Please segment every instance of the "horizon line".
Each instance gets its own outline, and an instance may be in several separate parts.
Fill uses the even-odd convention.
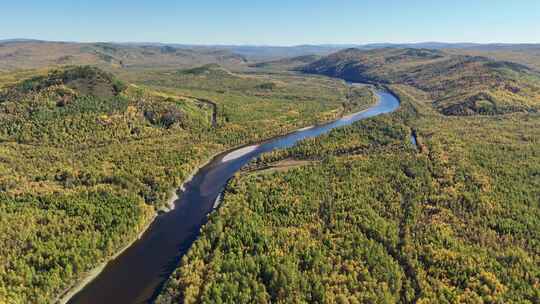
[[[393,45],[418,45],[425,44],[458,45],[540,45],[540,42],[456,42],[434,41],[397,42],[378,42],[356,43],[323,43],[325,42],[317,43],[285,44],[269,44],[247,43],[195,43],[173,42],[147,41],[86,41],[64,40],[50,40],[31,38],[1,38],[0,43],[11,42],[34,42],[57,43],[72,43],[87,44],[98,43],[121,44],[139,44],[143,45],[148,44],[177,45],[208,47],[283,47],[281,48],[310,46],[319,47],[332,47],[355,46]]]

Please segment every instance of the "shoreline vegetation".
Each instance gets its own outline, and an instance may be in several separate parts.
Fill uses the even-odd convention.
[[[0,187],[3,203],[0,207],[3,225],[0,243],[4,244],[2,258],[11,257],[8,261],[0,261],[8,268],[1,268],[0,300],[8,299],[16,303],[49,303],[58,299],[81,273],[89,273],[95,261],[105,261],[117,253],[114,244],[128,244],[138,237],[140,230],[154,214],[170,207],[172,185],[180,185],[202,164],[220,151],[254,142],[319,122],[335,119],[342,109],[347,86],[340,81],[301,75],[248,75],[225,73],[212,67],[197,70],[197,74],[172,71],[122,71],[120,81],[109,73],[93,67],[65,67],[63,68],[10,74],[6,83],[0,83],[0,136],[3,161]],[[217,101],[216,115],[209,105],[201,103],[197,99]],[[23,250],[18,242],[32,242],[33,247]],[[213,129],[215,115],[218,125]]]
[[[107,264],[119,257],[121,255],[142,237],[160,214],[156,213],[149,220],[143,228],[135,238],[127,244],[120,248],[114,255],[107,259],[96,267],[90,271],[86,273],[81,276],[82,278],[71,287],[64,291],[54,302],[60,304],[65,304],[69,302],[77,293],[83,289],[89,284],[97,277],[101,274],[102,271],[106,268]]]
[[[272,162],[259,166],[252,164],[255,159],[238,170],[238,174],[233,177],[233,180],[238,178],[235,176],[255,175],[262,173],[285,172],[291,169],[320,162],[316,160],[307,160],[281,159],[272,163]],[[338,121],[343,119],[347,120],[347,117],[359,114],[367,111],[372,107],[378,104],[380,97],[376,97],[374,102],[364,105],[365,108],[352,114],[344,112],[342,116],[333,121]],[[208,216],[211,218],[216,216],[228,190],[229,186],[226,186],[223,192],[219,194],[214,205],[214,209]],[[396,98],[401,105],[400,97],[392,91],[390,87],[368,84],[366,87],[372,92],[377,89],[390,94]],[[322,126],[329,122],[321,122],[321,123],[301,128],[289,133],[290,134],[300,131],[310,130],[318,126]],[[167,281],[164,286],[157,301],[163,301],[163,296],[161,296],[169,286]],[[276,136],[260,142],[261,143],[268,142],[278,138],[287,136],[287,134],[284,135]],[[249,150],[246,152],[242,151],[241,155],[233,155],[233,159],[251,152],[253,150]],[[200,229],[204,232],[207,228],[207,225],[212,225],[212,222],[209,222]],[[229,151],[224,153],[225,158],[230,155]],[[348,84],[352,87],[356,87],[356,83]],[[262,155],[272,154],[274,152],[267,152]],[[250,146],[238,149],[240,150],[252,147]],[[336,128],[336,130],[347,127],[347,126]],[[319,137],[315,137],[307,140],[314,140]],[[318,136],[328,136],[328,134]],[[191,251],[191,247],[188,253],[188,255]],[[304,141],[302,139],[299,143]],[[182,263],[178,266],[181,267]],[[282,151],[278,149],[277,151]]]
[[[102,273],[101,272],[106,268],[107,264],[114,260],[120,256],[143,236],[162,212],[167,213],[175,209],[175,203],[180,197],[185,189],[185,185],[192,181],[193,178],[198,171],[207,165],[212,162],[212,160],[223,152],[215,152],[207,161],[196,167],[180,186],[171,190],[171,195],[166,204],[155,212],[154,214],[139,233],[137,237],[119,249],[117,253],[110,257],[93,269],[82,276],[83,278],[65,291],[63,293],[55,302],[59,304],[66,304],[79,292],[83,289]]]
[[[190,174],[179,187],[173,188],[170,197],[164,205],[157,210],[154,215],[143,228],[139,233],[137,237],[121,248],[119,251],[87,273],[77,282],[71,287],[64,291],[60,297],[54,302],[60,304],[65,304],[86,286],[99,276],[109,263],[117,258],[128,249],[143,236],[162,212],[167,213],[175,209],[175,203],[181,196],[185,190],[185,186],[190,183],[197,172],[214,161],[219,156],[222,162],[226,162],[238,158],[255,150],[261,144],[280,137],[284,137],[295,132],[314,128],[314,127],[324,124],[346,117],[342,116],[329,121],[321,121],[317,124],[311,125],[294,130],[284,134],[273,136],[269,138],[252,143],[245,144],[222,151],[216,152],[208,157],[206,161],[193,169]],[[202,99],[190,97],[206,103],[211,103],[214,107],[213,111],[216,113],[217,109],[217,104],[206,99]],[[222,193],[217,198],[213,208],[219,207],[219,203],[222,198]],[[363,106],[368,108],[378,102],[364,104]],[[344,107],[342,115],[348,114]],[[364,109],[357,113],[366,111],[368,109]],[[369,87],[369,91],[376,89]],[[215,120],[216,114],[212,114]],[[215,127],[215,121],[211,124]]]
[[[213,213],[201,234],[166,285],[157,301],[161,304],[176,303],[180,298],[186,303],[229,301],[244,302],[251,298],[264,302],[294,301],[371,303],[381,301],[408,303],[456,302],[467,301],[502,303],[510,302],[537,303],[540,299],[538,275],[538,249],[540,228],[536,220],[539,176],[538,147],[538,114],[528,111],[496,115],[447,117],[418,96],[423,96],[413,88],[400,84],[389,84],[390,91],[399,96],[403,103],[401,109],[391,114],[364,121],[287,149],[264,154],[251,164],[251,168],[269,168],[283,161],[309,162],[313,164],[265,174],[242,174],[232,179],[223,196],[221,207]]]

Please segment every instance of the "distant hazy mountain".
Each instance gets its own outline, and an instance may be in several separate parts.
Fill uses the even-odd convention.
[[[190,45],[181,45],[177,47],[197,49],[218,49],[227,50],[233,53],[241,55],[255,61],[268,60],[272,60],[289,57],[296,57],[308,55],[328,55],[332,53],[343,49],[343,46],[306,45],[292,46],[253,46],[247,45],[243,46],[227,45],[204,46]]]
[[[18,38],[0,40],[0,69],[34,68],[55,65],[80,64],[88,64],[105,66],[110,65],[121,67],[134,66],[189,67],[211,63],[226,65],[242,66],[248,63],[255,63],[270,62],[274,65],[287,65],[294,68],[296,59],[289,62],[274,62],[286,58],[295,58],[306,59],[301,56],[326,56],[344,49],[353,48],[366,50],[384,48],[445,49],[452,49],[462,53],[470,53],[474,55],[488,55],[495,58],[514,61],[538,68],[537,59],[540,54],[540,44],[487,44],[431,42],[398,44],[392,43],[380,43],[359,45],[351,44],[328,44],[312,45],[278,46],[236,45],[198,45],[157,43],[151,42],[103,43],[56,42]]]
[[[356,44],[331,44],[309,45],[287,46],[273,46],[233,45],[213,45],[207,46],[174,44],[175,47],[193,49],[217,49],[228,50],[233,53],[241,55],[253,61],[268,61],[291,57],[297,57],[311,55],[325,56],[341,50],[350,48],[367,49],[390,48],[440,49],[452,49],[467,50],[490,51],[519,51],[540,50],[540,44],[506,44],[502,43],[494,44],[462,43],[426,42],[420,43],[402,43],[404,44],[390,43]]]
[[[42,42],[42,40],[32,39],[19,38],[16,38],[12,39],[0,39],[0,44],[3,43],[10,43],[27,42]]]
[[[377,43],[362,45],[361,48],[373,49],[376,48],[385,48],[389,47],[396,48],[417,48],[434,49],[457,48],[468,48],[478,46],[482,44],[468,43],[455,43],[433,42],[422,42],[420,43]]]
[[[536,49],[540,49],[540,44],[516,44],[496,43],[490,44],[468,43],[455,43],[433,42],[423,42],[421,43],[405,43],[401,44],[389,43],[382,43],[370,44],[355,46],[357,48],[370,49],[391,47],[392,48],[413,48],[436,49],[464,49],[487,50],[513,50]]]
[[[160,67],[185,68],[212,63],[228,66],[241,66],[248,62],[244,56],[225,49],[199,48],[182,48],[160,44],[131,44],[95,43],[50,42],[31,40],[12,39],[0,41],[0,70],[27,69],[63,65],[92,65],[104,67]]]

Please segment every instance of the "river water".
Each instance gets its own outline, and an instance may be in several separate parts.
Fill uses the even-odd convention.
[[[261,154],[275,149],[290,147],[302,139],[319,136],[333,129],[351,124],[356,121],[394,111],[399,107],[399,101],[392,93],[377,90],[378,102],[367,110],[347,116],[333,122],[308,128],[304,128],[290,134],[274,138],[256,145],[241,148],[223,153],[215,157],[205,166],[199,170],[190,182],[185,185],[185,190],[175,204],[175,210],[159,215],[142,237],[115,259],[107,264],[103,271],[68,302],[72,304],[129,304],[148,303],[153,300],[166,280],[178,265],[180,259],[187,251],[198,236],[200,228],[206,223],[208,213],[212,211],[217,198],[223,190],[229,179],[240,169],[251,160]]]

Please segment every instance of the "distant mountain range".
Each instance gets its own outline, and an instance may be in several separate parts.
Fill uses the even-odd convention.
[[[511,43],[491,43],[487,44],[477,43],[458,43],[436,42],[402,43],[381,43],[359,44],[309,44],[289,46],[261,45],[205,45],[191,44],[171,43],[149,42],[105,42],[109,44],[137,46],[169,46],[178,48],[197,49],[215,49],[228,50],[238,54],[250,57],[265,57],[266,60],[272,57],[283,57],[300,56],[308,54],[319,55],[323,55],[347,48],[372,49],[379,48],[415,48],[438,49],[466,49],[489,50],[540,49],[540,44],[528,43],[513,44]],[[48,41],[36,39],[15,38],[11,39],[0,40],[0,44],[5,43],[38,42],[53,42],[76,43],[78,42]]]
[[[179,48],[198,49],[217,49],[226,50],[244,56],[253,60],[267,60],[308,55],[327,55],[348,48],[368,49],[387,48],[414,48],[437,49],[458,49],[488,51],[521,50],[530,50],[528,49],[540,50],[540,44],[520,44],[498,43],[489,44],[471,43],[456,43],[434,42],[423,42],[419,43],[382,43],[360,44],[319,44],[307,45],[285,46],[259,45],[203,45],[181,44],[151,43],[126,43],[141,46],[147,45],[162,46],[170,46]]]
[[[146,42],[127,42],[123,43],[107,42],[88,43],[49,41],[17,38],[13,39],[0,40],[0,69],[7,70],[42,67],[56,65],[85,64],[122,67],[191,67],[211,63],[242,68],[248,65],[255,66],[260,63],[267,62],[274,66],[278,65],[292,67],[305,63],[307,56],[326,56],[345,49],[354,48],[364,50],[384,48],[443,49],[449,52],[486,56],[522,63],[540,70],[540,44],[506,44],[502,43],[492,44],[431,42],[416,43],[334,44],[283,46],[248,45],[202,45]]]

